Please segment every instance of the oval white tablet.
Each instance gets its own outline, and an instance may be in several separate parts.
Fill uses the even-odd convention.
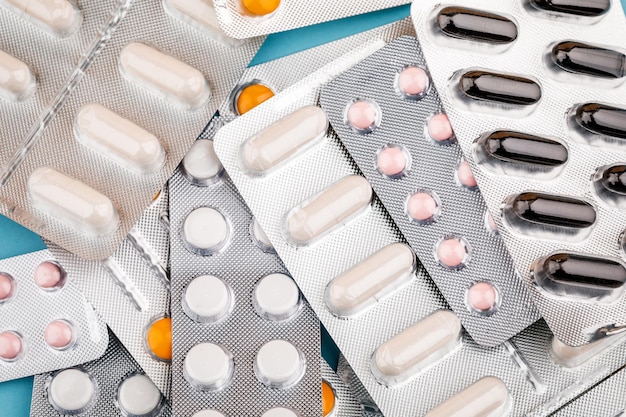
[[[358,175],[351,175],[343,178],[316,195],[308,199],[293,209],[289,211],[285,219],[286,240],[297,246],[303,246],[311,243],[325,235],[346,222],[369,206],[373,192],[369,183],[365,178]]]
[[[28,190],[31,201],[34,207],[85,234],[92,236],[105,236],[111,234],[119,227],[119,215],[111,200],[106,196],[85,184],[50,167],[40,167],[32,172],[28,181]]]
[[[456,394],[427,413],[425,417],[505,417],[510,415],[512,404],[512,399],[506,385],[497,377],[489,376],[481,379]]]
[[[284,274],[276,273],[263,277],[257,284],[253,293],[253,304],[258,314],[262,317],[272,320],[284,320],[293,316],[298,310],[301,303],[300,291],[292,278]]]
[[[345,318],[362,313],[375,304],[384,297],[394,292],[412,279],[416,266],[416,258],[410,247],[401,243],[392,243],[371,255],[330,281],[326,289],[325,299],[328,309],[336,316]]]
[[[294,411],[290,409],[279,407],[277,408],[273,408],[265,412],[262,416],[263,417],[300,417],[300,414],[299,414]]]
[[[162,399],[161,393],[151,380],[146,375],[140,374],[135,374],[124,380],[119,386],[117,394],[117,401],[120,407],[127,415],[134,416],[140,416],[151,415],[160,406]]]
[[[222,347],[218,345],[210,343],[201,343],[191,348],[185,357],[184,362],[184,375],[186,379],[191,385],[200,390],[218,390],[225,386],[231,380],[234,370],[233,356]]]
[[[0,49],[0,97],[12,101],[20,101],[26,99],[32,95],[36,88],[36,79],[34,74],[29,66],[20,60]]]
[[[224,248],[230,236],[230,227],[225,217],[218,210],[208,207],[201,207],[192,211],[185,219],[183,223],[182,233],[183,240],[188,248],[192,252],[202,256],[207,256],[217,252]]]
[[[623,340],[626,336],[626,332],[615,336],[606,337],[596,341],[577,347],[573,347],[565,344],[555,337],[552,338],[551,349],[550,353],[554,362],[562,366],[569,368],[577,367],[595,358],[601,353]]]
[[[461,332],[461,324],[457,316],[449,310],[438,310],[393,337],[376,349],[371,361],[371,370],[378,381],[386,386],[392,386],[407,381],[429,366],[436,362],[454,350],[460,344]]]
[[[96,386],[94,381],[84,370],[76,368],[71,368],[60,372],[53,377],[50,383],[48,394],[51,405],[62,414],[69,412],[73,414],[83,411],[91,404],[96,392]]]
[[[166,0],[166,5],[169,6],[172,11],[183,15],[186,19],[190,19],[203,27],[212,31],[217,31],[221,32],[214,6],[211,0]]]
[[[165,152],[159,140],[152,134],[136,124],[105,107],[96,103],[90,103],[79,109],[74,122],[74,133],[78,141],[116,163],[138,174],[150,174],[159,170],[165,162]]]
[[[254,368],[257,379],[265,385],[271,388],[279,388],[283,389],[288,388],[298,383],[304,374],[305,370],[305,362],[304,357],[297,347],[285,340],[272,340],[261,347],[255,359]]]
[[[262,229],[259,223],[256,218],[253,218],[251,227],[252,235],[254,240],[260,248],[267,251],[271,251],[274,249],[273,245],[265,233]]]
[[[121,53],[119,64],[122,75],[128,80],[167,100],[179,105],[187,109],[195,109],[201,107],[209,100],[211,93],[207,82],[202,73],[193,67],[159,50],[141,42],[132,42],[124,47]]]
[[[191,281],[185,290],[183,301],[183,309],[188,316],[193,320],[200,322],[215,323],[225,318],[232,310],[234,303],[234,295],[232,290],[228,284],[219,278],[211,275],[203,275],[195,278]]]
[[[269,172],[288,160],[296,154],[304,151],[320,141],[325,136],[329,123],[326,113],[319,107],[310,105],[302,108],[284,117],[248,139],[242,146],[240,157],[243,169],[250,175],[261,176]]]
[[[206,409],[208,410],[202,410],[192,415],[194,416],[191,417],[226,417],[225,415],[215,410],[210,410]]]
[[[6,0],[8,4],[14,7],[17,11],[22,12],[40,26],[60,37],[64,37],[68,36],[74,32],[81,26],[82,20],[82,15],[79,9],[71,2],[67,0]]]
[[[222,164],[219,160],[214,150],[214,144],[212,140],[206,139],[199,139],[194,142],[183,159],[181,170],[184,176],[193,184],[203,186],[215,183],[224,172]]]

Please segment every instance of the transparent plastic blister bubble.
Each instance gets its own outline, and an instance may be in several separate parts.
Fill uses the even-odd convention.
[[[485,404],[494,405],[499,412],[512,416],[549,414],[620,367],[626,343],[616,343],[578,367],[566,369],[554,362],[549,353],[552,335],[543,321],[537,322],[500,346],[490,348],[479,346],[462,328],[458,317],[450,310],[423,267],[419,263],[408,281],[390,279],[388,286],[379,284],[354,287],[357,291],[346,291],[341,299],[362,306],[359,316],[348,318],[336,317],[327,306],[326,288],[332,280],[382,249],[392,245],[406,246],[401,235],[379,201],[374,197],[368,207],[354,217],[345,216],[353,205],[353,198],[317,199],[287,228],[287,214],[312,196],[359,174],[332,128],[318,145],[288,160],[266,177],[250,176],[241,165],[242,146],[250,138],[299,109],[318,104],[320,89],[328,82],[384,45],[376,42],[354,50],[220,129],[215,138],[215,150],[227,172],[311,305],[385,416],[421,416],[479,381],[484,381],[452,401],[453,407],[460,407],[462,416],[483,411]],[[285,240],[285,230],[303,231],[307,239],[315,235],[318,239],[309,246],[297,246]],[[498,402],[472,402],[467,409],[465,397],[474,395],[478,387],[482,398],[486,398],[483,390],[497,389]],[[402,270],[383,271],[382,276],[403,277]],[[360,189],[360,181],[350,192]],[[408,259],[414,259],[410,250]],[[365,277],[369,268],[363,268]]]
[[[171,374],[170,370],[171,356],[171,320],[169,314],[170,303],[168,203],[167,185],[155,198],[114,254],[103,262],[85,260],[47,241],[51,251],[73,278],[73,283],[78,287],[121,342],[133,358],[166,397],[170,397]]]
[[[561,340],[575,347],[623,330],[626,314],[626,297],[624,293],[625,255],[620,241],[626,219],[621,201],[623,195],[621,173],[626,157],[623,153],[624,121],[624,54],[619,35],[624,33],[624,14],[619,2],[606,0],[595,2],[516,0],[495,3],[479,0],[457,4],[429,0],[414,3],[412,16],[420,43],[442,102],[496,225],[519,272],[531,290],[533,300],[550,327]]]
[[[34,381],[30,413],[31,417],[52,417],[72,415],[83,416],[168,417],[172,415],[170,404],[113,333],[109,331],[109,343],[103,356],[98,359],[73,367],[53,372],[36,375]]]
[[[471,336],[480,344],[491,346],[502,343],[538,319],[538,312],[532,303],[528,289],[518,275],[501,239],[483,226],[486,208],[470,169],[454,139],[454,134],[444,113],[435,88],[430,85],[430,77],[416,38],[403,36],[342,74],[323,88],[320,100],[333,128],[432,278]],[[359,101],[368,103],[362,108],[354,108]],[[368,131],[362,129],[371,125],[377,127]],[[450,142],[446,147],[438,144],[444,141]]]
[[[97,358],[103,354],[108,341],[106,327],[74,283],[75,276],[61,266],[47,249],[28,254],[0,260],[0,381],[5,381],[80,364]]]
[[[109,21],[99,40],[80,58],[78,75],[66,83],[58,96],[64,100],[47,111],[45,122],[41,121],[28,137],[21,137],[14,155],[7,163],[0,193],[1,209],[10,217],[68,250],[86,259],[103,260],[112,254],[174,169],[188,148],[226,97],[263,40],[259,38],[248,40],[235,48],[166,11],[162,1],[127,0]],[[55,149],[54,157],[50,156],[49,148]]]

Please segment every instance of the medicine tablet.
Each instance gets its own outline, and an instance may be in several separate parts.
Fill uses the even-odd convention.
[[[41,288],[47,290],[56,290],[61,288],[65,284],[66,278],[66,272],[55,262],[46,261],[38,265],[34,273],[34,279],[36,284]]]
[[[379,107],[374,101],[359,99],[349,104],[346,109],[345,118],[347,124],[358,133],[369,133],[376,129],[380,125],[382,118],[382,113]]]
[[[203,275],[195,278],[191,281],[185,290],[183,301],[183,309],[188,316],[193,320],[200,322],[215,323],[220,321],[228,315],[234,306],[234,295],[232,290],[227,283],[217,277],[210,275]]]
[[[262,317],[272,320],[284,320],[291,317],[298,311],[301,304],[301,297],[300,292],[296,284],[291,277],[280,273],[275,273],[263,277],[257,284],[253,293],[253,304],[258,314]]]
[[[184,361],[184,375],[187,381],[193,386],[200,390],[217,390],[225,386],[232,378],[234,370],[234,364],[232,355],[222,347],[218,345],[210,343],[203,343],[193,346],[186,355]]]
[[[394,145],[387,145],[378,151],[376,157],[376,169],[385,177],[391,179],[396,179],[404,177],[410,169],[411,161],[409,153],[402,146]]]
[[[182,232],[183,240],[189,250],[192,252],[202,256],[207,256],[217,252],[224,248],[228,241],[230,234],[230,225],[226,219],[220,212],[213,208],[207,207],[201,207],[192,211],[185,219],[183,223]]]
[[[5,302],[9,301],[15,293],[15,282],[13,278],[9,275],[4,273],[0,273],[0,305]]]
[[[475,190],[477,187],[477,182],[471,169],[467,161],[463,160],[457,167],[456,178],[459,184],[463,187],[469,190]]]
[[[0,360],[7,361],[14,361],[19,357],[23,350],[23,345],[21,335],[15,332],[7,331],[0,333]]]
[[[259,83],[252,83],[241,88],[235,96],[235,100],[236,104],[235,107],[237,114],[242,115],[274,96],[274,92],[268,87]]]
[[[76,414],[85,411],[92,402],[96,394],[97,388],[95,382],[87,372],[82,369],[76,368],[64,370],[53,376],[49,386],[48,394],[51,405],[62,414]]]
[[[252,16],[269,16],[275,12],[281,4],[281,0],[241,0],[241,4],[243,8],[246,13]]]
[[[146,331],[144,342],[147,351],[154,359],[162,361],[171,361],[172,357],[172,336],[171,317],[160,317],[150,323]]]
[[[271,388],[275,388],[286,389],[298,383],[304,375],[305,369],[305,361],[303,356],[299,349],[289,342],[285,340],[273,340],[264,344],[260,349],[255,358],[254,369],[258,380],[265,385]]]
[[[252,225],[251,224],[252,235],[255,242],[263,249],[268,250],[273,250],[274,249],[273,245],[265,233],[262,229],[259,223],[256,218],[253,218]]]
[[[505,417],[510,414],[512,406],[512,399],[506,385],[497,377],[489,376],[481,379],[453,396],[438,406],[427,413],[425,417]]]
[[[423,190],[415,193],[408,198],[406,204],[406,211],[410,219],[421,224],[427,224],[437,220],[437,219],[441,214],[441,204],[436,194],[429,191]]]
[[[17,9],[18,12],[22,12],[40,26],[48,30],[59,37],[64,37],[68,36],[77,30],[80,26],[82,22],[82,15],[79,9],[71,2],[67,0],[5,0],[12,6]]]
[[[262,415],[262,417],[300,417],[300,415],[294,411],[290,409],[284,408],[274,408],[269,410]]]
[[[76,337],[74,326],[69,322],[65,320],[54,320],[47,325],[44,334],[44,338],[47,344],[52,348],[58,350],[64,350],[70,348],[75,343]]]
[[[183,159],[181,170],[184,176],[193,184],[201,186],[209,185],[215,183],[225,171],[214,150],[214,144],[212,140],[206,139],[199,139],[194,142]]]
[[[184,20],[190,20],[211,31],[220,33],[221,31],[215,10],[215,8],[211,0],[166,0],[166,5],[176,12],[183,15],[186,19]]]
[[[0,97],[12,101],[20,101],[26,99],[32,95],[36,88],[36,79],[34,74],[29,66],[20,60],[0,49]]]
[[[436,246],[436,252],[435,254],[439,264],[448,269],[455,270],[459,270],[466,266],[470,257],[470,248],[463,237],[449,236],[440,240]]]
[[[162,396],[159,390],[147,376],[142,374],[135,374],[125,379],[119,386],[117,394],[117,402],[122,411],[131,416],[152,416],[154,411],[158,409],[162,401]]]
[[[444,113],[439,113],[430,117],[427,122],[426,133],[428,138],[429,138],[436,143],[440,143],[442,144],[450,142],[454,139],[454,133],[450,122],[448,116]]]
[[[202,410],[192,415],[194,416],[191,417],[226,417],[225,415],[215,410],[210,410],[206,409],[208,410]]]
[[[426,94],[429,87],[430,81],[429,77],[426,71],[422,68],[414,66],[407,66],[399,72],[396,78],[396,90],[402,95],[407,98],[415,99],[424,97]]]
[[[470,309],[482,315],[487,315],[494,312],[499,302],[499,292],[491,283],[485,282],[479,282],[472,285],[467,292],[466,301]]]
[[[322,417],[333,417],[335,409],[337,400],[335,391],[331,384],[325,380],[322,380]]]

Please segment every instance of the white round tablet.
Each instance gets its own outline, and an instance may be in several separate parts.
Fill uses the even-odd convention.
[[[194,142],[183,159],[182,166],[183,175],[191,182],[197,185],[209,185],[215,182],[223,172],[223,167],[216,154],[214,148],[214,144],[212,140],[205,139],[201,139]]]
[[[299,290],[292,278],[284,274],[276,273],[263,277],[257,284],[254,290],[253,297],[253,304],[256,310],[259,315],[270,320],[284,320],[294,315],[298,310],[301,302],[301,298]]]
[[[215,410],[210,410],[206,409],[208,410],[202,410],[194,414],[192,417],[226,417],[225,415]]]
[[[154,384],[146,375],[140,374],[134,374],[123,381],[118,387],[117,400],[120,407],[127,415],[134,416],[142,416],[151,415],[158,408],[161,403],[162,397],[160,392]]]
[[[191,385],[201,390],[217,390],[223,387],[229,382],[232,377],[234,369],[233,356],[222,347],[218,345],[210,343],[201,343],[190,349],[185,358],[184,363],[184,376]]]
[[[53,377],[50,384],[48,394],[51,405],[62,414],[67,413],[75,413],[83,411],[91,404],[96,392],[96,386],[94,381],[86,371],[76,368],[72,368],[60,372]]]
[[[190,282],[185,291],[183,299],[183,309],[188,316],[193,320],[200,322],[216,323],[228,315],[234,305],[233,292],[226,282],[217,277],[210,275],[203,275],[195,278]]]
[[[273,408],[265,412],[262,416],[263,417],[300,417],[300,415],[294,411],[290,409],[279,407],[275,408]]]
[[[210,255],[217,252],[225,246],[228,240],[230,232],[230,228],[226,219],[218,210],[208,207],[201,207],[192,211],[184,220],[182,232],[184,241],[192,252],[204,256]]]
[[[305,361],[303,356],[299,350],[294,345],[287,341],[283,340],[272,340],[261,347],[255,359],[254,368],[257,379],[265,385],[272,388],[288,388],[298,383],[304,374],[305,368]]]
[[[274,248],[271,242],[265,233],[262,229],[259,223],[256,218],[253,218],[252,223],[252,228],[251,226],[252,233],[255,243],[264,250],[273,250]]]

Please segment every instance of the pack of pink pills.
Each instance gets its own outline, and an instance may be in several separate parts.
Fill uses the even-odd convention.
[[[106,327],[73,283],[72,279],[46,249],[28,254],[0,260],[0,382],[75,365],[97,358],[103,354],[108,342]]]
[[[626,269],[623,236],[626,215],[623,209],[622,170],[625,156],[623,144],[626,109],[623,67],[626,57],[620,40],[624,35],[624,14],[618,1],[579,2],[571,1],[554,2],[513,0],[495,3],[482,0],[445,4],[430,0],[414,3],[411,14],[434,81],[458,139],[516,267],[528,285],[538,309],[556,335],[569,345],[578,346],[624,330],[626,319]]]
[[[441,105],[416,39],[411,36],[396,40],[345,72],[324,87],[319,100],[328,117],[331,125],[387,210],[413,250],[465,328],[478,344],[492,346],[502,343],[537,320],[539,316],[524,282],[519,278],[511,259],[493,224],[468,164],[464,159],[446,115]],[[350,313],[337,308],[332,312],[340,317],[349,317]]]

